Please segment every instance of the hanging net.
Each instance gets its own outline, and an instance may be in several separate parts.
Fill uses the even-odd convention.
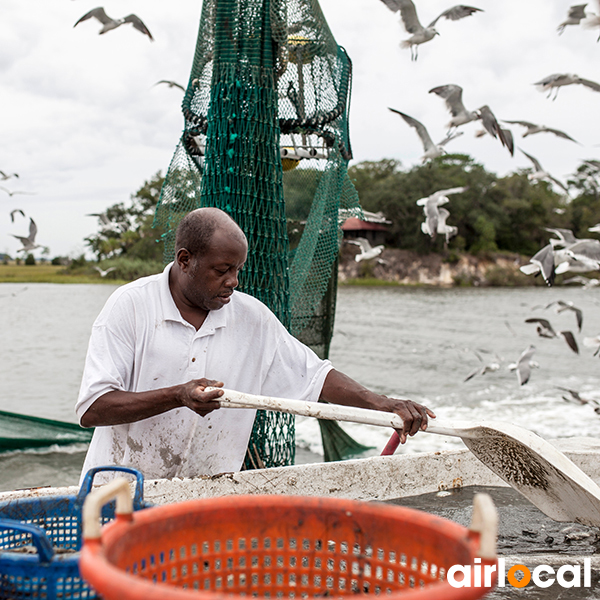
[[[183,216],[197,207],[214,206],[226,211],[241,227],[248,238],[249,254],[237,288],[263,301],[292,333],[323,357],[327,356],[333,326],[339,245],[341,240],[340,214],[361,216],[357,195],[347,175],[347,163],[351,157],[347,117],[352,63],[331,34],[317,0],[204,0],[194,60],[182,107],[186,125],[168,170],[154,221],[164,229],[165,261],[174,259],[175,229]],[[258,411],[245,467],[293,465],[295,449],[294,417],[288,414]]]

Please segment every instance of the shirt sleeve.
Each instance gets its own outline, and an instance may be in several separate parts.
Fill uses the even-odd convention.
[[[318,401],[327,375],[333,368],[331,361],[321,359],[309,348],[289,333],[278,320],[274,317],[273,333],[277,338],[276,350],[274,354],[263,384],[263,395],[270,395],[285,398],[309,401]]]
[[[89,343],[79,395],[75,409],[76,414],[80,420],[96,399],[108,392],[119,390],[128,390],[130,386],[134,364],[134,316],[132,299],[120,294],[119,297],[110,299],[94,323]]]

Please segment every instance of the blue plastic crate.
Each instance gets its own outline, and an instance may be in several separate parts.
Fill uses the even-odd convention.
[[[81,513],[84,501],[92,488],[94,476],[100,471],[116,471],[129,473],[137,477],[133,505],[135,511],[151,506],[143,501],[143,475],[135,469],[116,466],[105,466],[88,470],[77,496],[54,496],[35,498],[21,498],[0,503],[0,600],[42,599],[47,600],[74,600],[98,598],[96,592],[80,578],[78,564],[82,524]],[[115,507],[114,502],[103,507],[102,518],[103,523],[113,520]]]

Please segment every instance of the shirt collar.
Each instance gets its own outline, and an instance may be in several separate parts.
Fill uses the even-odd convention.
[[[160,295],[163,311],[164,319],[174,321],[180,322],[188,326],[193,326],[182,317],[173,299],[169,285],[169,276],[173,263],[171,261],[165,268],[160,276]],[[206,319],[197,334],[206,335],[210,335],[217,329],[226,326],[228,304],[220,309],[215,311],[210,311]]]

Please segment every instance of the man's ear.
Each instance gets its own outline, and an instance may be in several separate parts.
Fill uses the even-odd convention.
[[[182,271],[185,272],[189,269],[191,261],[191,255],[186,248],[180,248],[176,254],[176,261]]]

